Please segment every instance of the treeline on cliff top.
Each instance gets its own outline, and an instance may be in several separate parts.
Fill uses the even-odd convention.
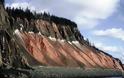
[[[19,17],[22,19],[26,18],[30,21],[32,19],[42,19],[48,21],[50,21],[51,23],[51,21],[57,24],[66,25],[77,27],[77,24],[74,22],[65,18],[54,16],[56,15],[50,15],[50,13],[45,13],[47,12],[42,13],[38,13],[30,11],[28,8],[25,10],[24,10],[20,8],[15,8],[7,7],[6,10],[8,12],[9,16],[11,16],[15,18],[15,20],[18,16]]]

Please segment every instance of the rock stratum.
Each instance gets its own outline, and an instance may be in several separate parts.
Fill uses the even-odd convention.
[[[36,20],[35,24],[37,29],[41,32],[35,33],[31,31],[27,32],[23,32],[18,30],[15,30],[15,34],[18,39],[20,43],[34,59],[42,65],[45,66],[55,66],[70,67],[74,67],[91,68],[99,68],[97,67],[104,68],[119,69],[123,70],[123,68],[121,63],[122,62],[117,59],[91,46],[81,37],[79,35],[80,34],[76,27],[73,28],[74,32],[73,32],[69,26],[61,26],[63,27],[59,30],[58,28],[62,25],[56,25],[55,23],[51,24],[49,22],[41,20]],[[62,30],[63,32],[63,34],[59,34],[61,33]],[[73,38],[70,40],[71,35]],[[30,65],[36,65],[31,63]],[[48,37],[47,35],[48,33]],[[78,35],[76,35],[77,33]]]
[[[45,13],[38,14],[30,12],[30,10],[23,11],[22,9],[16,9],[6,8],[6,11],[3,4],[4,0],[1,0],[0,3],[0,64],[1,70],[6,69],[15,69],[19,68],[26,69],[32,69],[32,67],[40,66],[51,67],[56,67],[73,68],[92,69],[92,68],[113,69],[123,71],[124,69],[122,62],[119,59],[115,58],[101,50],[91,45],[89,41],[84,39],[77,27],[77,25],[73,22],[64,18],[58,17]]]

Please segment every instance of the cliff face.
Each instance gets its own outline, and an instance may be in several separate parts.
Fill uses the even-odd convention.
[[[8,17],[8,15],[4,8],[3,2],[1,0],[0,3],[0,29],[6,28],[9,27],[9,20],[7,19]],[[4,27],[3,28],[3,26],[4,26]]]
[[[28,67],[28,64],[24,55],[25,54],[20,53],[24,51],[19,47],[19,46],[16,41],[13,37],[15,36],[12,35],[12,31],[10,27],[10,23],[8,13],[6,12],[3,4],[4,0],[1,0],[0,3],[0,68],[12,68],[10,67],[19,68],[17,67],[21,68],[25,68]],[[0,76],[1,78],[1,74]]]
[[[67,25],[63,25],[55,24],[54,22],[50,23],[50,22],[39,19],[40,20],[35,20],[35,25],[37,29],[40,32],[35,33],[32,31],[25,32],[23,31],[15,30],[15,33],[21,43],[32,57],[38,61],[41,65],[46,66],[55,66],[70,67],[74,67],[91,68],[104,68],[119,69],[123,70],[123,68],[121,62],[108,54],[91,46],[88,42],[84,40],[76,26],[71,28],[71,27]],[[33,65],[35,65],[34,63]]]
[[[0,42],[1,46],[0,51],[1,55],[0,64],[2,66],[8,67],[6,66],[17,67],[26,68],[30,66],[40,66],[38,65],[45,66],[51,66],[68,67],[72,67],[91,68],[101,68],[118,69],[123,70],[123,67],[121,61],[98,49],[93,46],[91,46],[89,42],[85,40],[79,31],[76,24],[73,22],[66,19],[61,18],[52,16],[48,16],[42,15],[41,18],[36,19],[23,17],[20,15],[14,15],[12,10],[8,9],[7,8],[8,15],[6,12],[3,7],[3,5],[1,5],[0,14],[1,14],[0,19],[0,24],[1,28],[0,32],[1,32]],[[14,12],[18,12],[15,14],[18,14],[19,10],[14,11]],[[27,15],[24,12],[25,16]],[[18,64],[16,64],[17,62],[18,60]]]

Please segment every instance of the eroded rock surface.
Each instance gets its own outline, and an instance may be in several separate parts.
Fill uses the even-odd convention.
[[[13,10],[9,8],[5,9],[3,4],[4,0],[1,0],[0,3],[0,71],[0,77],[4,77],[6,78],[11,76],[12,75],[1,74],[2,70],[14,71],[14,72],[18,71],[14,77],[18,77],[23,78],[23,76],[28,77],[27,75],[31,72],[26,70],[30,70],[32,71],[33,67],[43,66],[50,67],[78,68],[89,69],[96,68],[121,70],[123,72],[124,68],[121,61],[91,45],[88,40],[84,40],[84,39],[77,27],[77,25],[73,22],[69,20],[63,18],[52,16],[46,14],[33,16],[33,15],[28,9],[25,13],[21,10],[15,9],[17,10]],[[23,69],[27,71],[26,72],[22,70],[19,69]],[[5,73],[9,73],[11,72],[7,72]],[[23,14],[18,14],[21,13]]]

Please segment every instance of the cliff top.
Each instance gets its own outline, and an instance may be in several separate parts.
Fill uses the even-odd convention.
[[[65,18],[54,16],[56,15],[50,15],[50,13],[45,13],[47,12],[41,13],[32,12],[27,8],[26,10],[15,8],[11,9],[10,7],[7,7],[6,10],[8,12],[9,16],[11,16],[15,18],[20,17],[22,19],[26,18],[30,21],[32,19],[41,19],[47,21],[57,23],[55,24],[67,25],[75,27],[77,27],[77,24],[74,22]]]

